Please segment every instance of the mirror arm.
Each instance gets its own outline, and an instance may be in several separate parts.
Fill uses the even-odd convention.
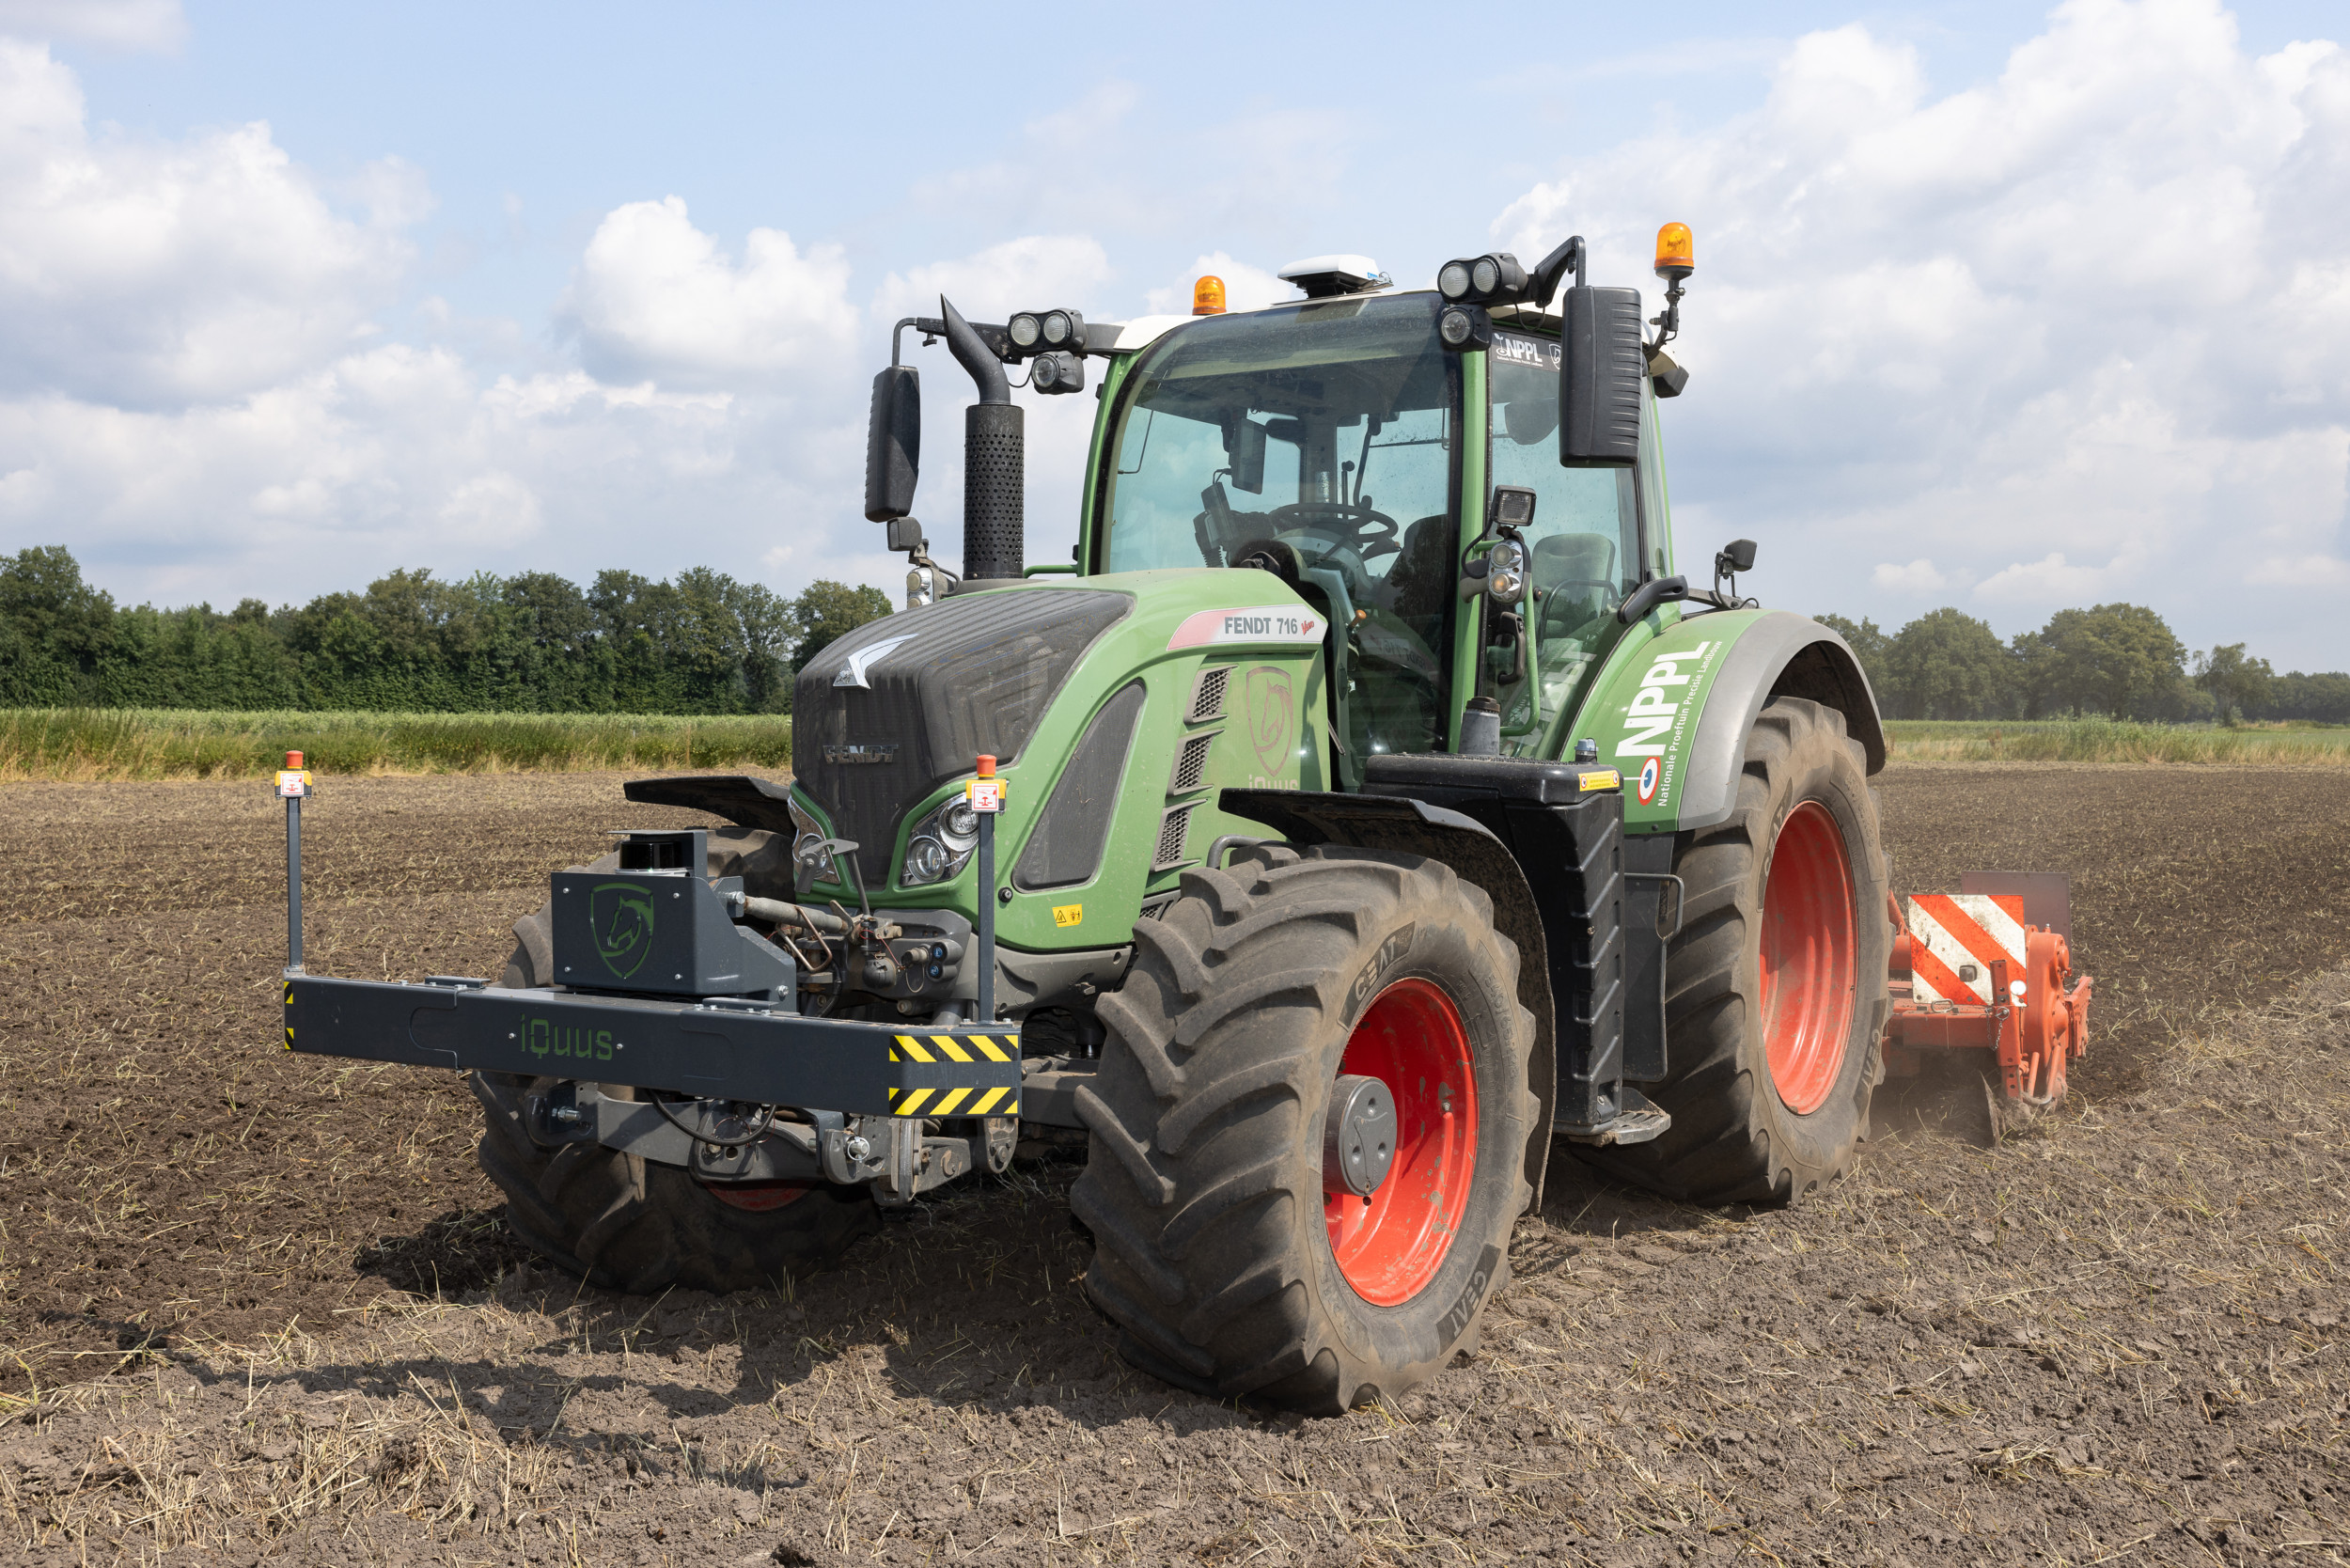
[[[1646,579],[1627,597],[1617,612],[1620,622],[1628,625],[1642,619],[1663,603],[1684,601],[1693,597],[1683,575]]]
[[[896,368],[901,364],[901,345],[902,334],[909,326],[922,334],[925,347],[946,333],[946,323],[938,318],[922,318],[907,317],[900,320],[893,328],[891,367]]]
[[[1556,293],[1565,273],[1572,268],[1577,287],[1586,283],[1587,247],[1583,236],[1577,235],[1570,238],[1553,250],[1538,264],[1529,279],[1528,299],[1539,309],[1546,309]]]

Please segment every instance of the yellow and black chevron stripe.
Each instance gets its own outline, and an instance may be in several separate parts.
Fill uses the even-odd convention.
[[[290,1018],[290,1009],[293,997],[293,981],[290,978],[284,981],[283,1004],[289,1015],[285,1026],[286,1043],[285,1048],[290,1051],[294,1048],[294,1032]]]
[[[1018,1114],[1018,1090],[1010,1086],[988,1087],[893,1088],[889,1090],[890,1115],[913,1117],[978,1116],[1014,1116]],[[1017,1039],[1011,1036],[932,1034],[923,1036],[898,1034],[890,1053],[892,1061],[932,1064],[986,1062],[1015,1065],[1019,1059]]]

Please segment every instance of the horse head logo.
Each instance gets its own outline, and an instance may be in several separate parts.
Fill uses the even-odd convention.
[[[1261,666],[1249,670],[1245,682],[1244,708],[1250,741],[1263,773],[1276,776],[1286,769],[1295,714],[1295,705],[1290,675],[1277,667]]]
[[[634,974],[650,951],[656,913],[651,896],[640,884],[615,882],[597,886],[591,892],[590,910],[592,932],[599,956],[616,978],[625,980]]]

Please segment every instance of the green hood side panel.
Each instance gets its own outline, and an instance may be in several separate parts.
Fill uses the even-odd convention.
[[[1102,636],[1071,672],[1015,762],[1002,769],[1009,795],[995,839],[997,885],[1005,887],[1068,760],[1096,713],[1132,681],[1142,681],[1146,696],[1116,797],[1105,852],[1094,876],[1078,886],[1015,894],[996,908],[996,936],[1010,948],[1041,951],[1106,948],[1131,940],[1134,919],[1146,898],[1176,888],[1183,867],[1151,870],[1168,809],[1192,803],[1184,827],[1183,865],[1197,866],[1214,839],[1229,832],[1261,838],[1262,825],[1223,813],[1215,804],[1222,787],[1329,790],[1322,617],[1268,572],[1188,569],[1041,579],[995,592],[1117,591],[1135,595],[1136,610]],[[946,908],[977,918],[977,860],[947,882],[902,888],[896,882],[912,826],[960,788],[959,783],[932,793],[910,809],[871,895],[875,906]],[[1195,725],[1184,723],[1198,677],[1208,665],[1230,666],[1221,717]],[[1213,736],[1198,787],[1170,794],[1183,743],[1199,734]]]
[[[1681,785],[1704,707],[1731,648],[1762,619],[1764,611],[1740,610],[1669,619],[1655,615],[1629,629],[1614,650],[1572,728],[1572,734],[1597,738],[1601,762],[1622,771],[1626,832],[1675,831],[1682,816]]]

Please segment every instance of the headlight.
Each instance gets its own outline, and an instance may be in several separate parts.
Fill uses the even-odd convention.
[[[946,875],[951,859],[941,843],[933,838],[923,836],[914,839],[909,850],[903,881],[908,884],[934,882]]]
[[[1525,551],[1516,541],[1506,541],[1494,546],[1489,557],[1488,593],[1495,602],[1503,604],[1514,604],[1523,597],[1525,589]]]
[[[917,886],[944,881],[957,874],[968,861],[978,845],[978,817],[962,794],[953,795],[919,822],[913,830],[899,879],[901,886]]]
[[[1468,263],[1456,260],[1448,263],[1439,271],[1438,289],[1441,295],[1449,301],[1459,300],[1469,292],[1471,280]]]
[[[1042,327],[1038,316],[1032,313],[1023,312],[1012,316],[1007,325],[1007,335],[1015,348],[1026,350],[1035,347],[1042,337]]]
[[[812,850],[831,837],[802,806],[796,792],[788,798],[788,808],[794,826],[793,860],[796,864],[812,873],[817,880],[838,882],[842,880],[830,854],[811,854]]]
[[[1489,295],[1496,290],[1500,281],[1500,273],[1498,265],[1495,259],[1489,256],[1477,259],[1470,271],[1472,288],[1479,293]]]

